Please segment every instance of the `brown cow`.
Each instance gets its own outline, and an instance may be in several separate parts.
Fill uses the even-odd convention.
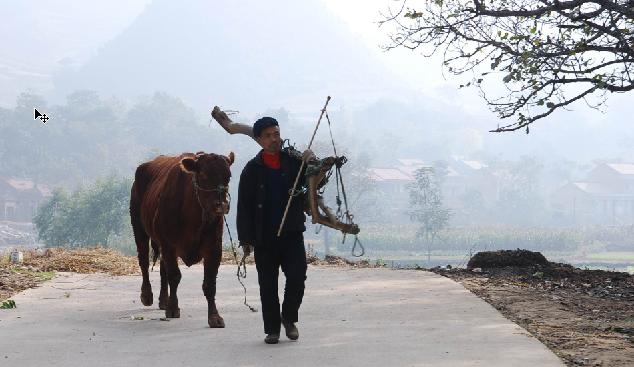
[[[224,321],[219,314],[215,304],[216,280],[222,252],[223,216],[229,211],[228,186],[231,174],[229,166],[235,161],[233,151],[227,156],[200,153],[185,153],[178,156],[160,156],[149,162],[143,163],[137,168],[131,192],[130,210],[131,220],[137,248],[139,265],[142,272],[141,302],[147,307],[153,304],[153,296],[148,274],[149,262],[149,238],[155,253],[161,255],[160,269],[161,287],[159,298],[159,308],[164,310],[167,318],[180,318],[177,294],[177,288],[181,278],[181,273],[176,259],[181,258],[187,267],[204,260],[204,272],[203,291],[208,303],[208,323],[210,327],[224,327]]]

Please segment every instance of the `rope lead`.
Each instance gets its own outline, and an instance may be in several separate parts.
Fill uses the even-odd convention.
[[[246,255],[243,255],[241,260],[239,262],[237,258],[237,253],[231,233],[230,229],[226,220],[226,216],[223,216],[225,224],[229,237],[232,251],[234,259],[237,265],[237,269],[236,276],[244,291],[244,305],[249,308],[253,312],[257,312],[257,309],[253,307],[247,303],[247,292],[246,287],[243,282],[242,279],[246,278],[247,274],[246,267]]]

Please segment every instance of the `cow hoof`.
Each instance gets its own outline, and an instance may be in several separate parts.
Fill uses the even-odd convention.
[[[209,317],[208,318],[208,323],[210,328],[224,328],[225,326],[225,324],[223,318],[219,315],[216,314]]]
[[[159,309],[162,310],[167,310],[167,300],[162,300],[164,299],[159,298]]]
[[[141,297],[141,301],[144,306],[151,306],[153,303],[153,296],[152,292],[147,293],[143,293],[142,291]]]
[[[166,318],[180,318],[180,309],[178,308],[174,309],[166,309],[165,312]]]

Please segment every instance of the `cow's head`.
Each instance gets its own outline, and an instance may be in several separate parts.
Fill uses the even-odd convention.
[[[235,157],[234,153],[230,152],[228,156],[219,155],[211,153],[198,152],[194,157],[189,157],[181,159],[181,166],[183,170],[193,175],[194,190],[198,200],[203,210],[210,214],[222,215],[228,213],[230,206],[228,193],[230,177],[231,177],[230,166],[234,161]]]

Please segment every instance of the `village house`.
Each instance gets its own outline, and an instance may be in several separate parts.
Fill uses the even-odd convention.
[[[600,163],[588,173],[585,180],[577,182],[569,182],[553,192],[550,198],[551,206],[563,222],[571,224],[608,224],[617,225],[634,223],[634,164],[626,163]]]
[[[4,178],[0,177],[0,221],[23,222],[32,222],[34,215],[36,217],[38,208],[46,198],[51,197],[51,191],[46,185],[37,184],[30,180],[24,179]]]
[[[377,189],[389,199],[386,210],[386,215],[394,221],[408,220],[407,211],[409,207],[409,186],[414,180],[415,171],[423,167],[432,168],[436,174],[442,174],[441,181],[441,187],[444,205],[458,213],[464,204],[465,195],[477,195],[487,201],[496,200],[499,195],[498,178],[489,170],[487,165],[479,161],[473,160],[467,160],[460,157],[453,157],[443,166],[434,165],[419,159],[398,159],[396,164],[392,167],[374,168],[369,169],[370,177],[375,181]]]

